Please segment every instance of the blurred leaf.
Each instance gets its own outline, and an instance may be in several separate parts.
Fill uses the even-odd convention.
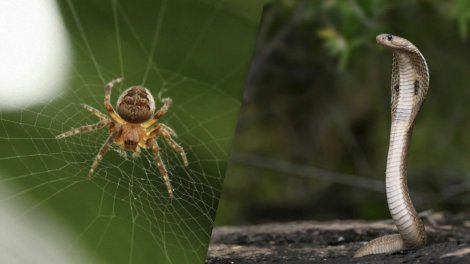
[[[470,18],[470,2],[465,0],[456,0],[455,3],[454,8],[454,12],[453,12],[456,17],[458,21],[459,30],[460,34],[463,39],[467,39],[468,33],[468,25]]]

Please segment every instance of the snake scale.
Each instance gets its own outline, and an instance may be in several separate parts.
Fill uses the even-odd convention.
[[[405,249],[419,248],[424,246],[426,242],[426,235],[425,228],[414,207],[410,198],[406,178],[407,157],[414,121],[422,105],[428,90],[429,80],[429,73],[425,59],[418,49],[409,41],[400,37],[388,34],[381,34],[376,37],[377,43],[391,50],[393,54],[392,63],[391,92],[391,123],[390,142],[387,161],[386,176],[386,193],[389,210],[399,233],[380,237],[372,240],[357,250],[354,257],[360,257],[371,254],[390,253]]]

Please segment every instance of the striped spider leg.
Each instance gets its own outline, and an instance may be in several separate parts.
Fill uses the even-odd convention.
[[[82,126],[77,128],[72,129],[68,131],[64,132],[60,134],[55,137],[57,139],[61,139],[75,135],[80,133],[84,133],[91,132],[95,130],[99,129],[103,127],[108,126],[112,123],[112,121],[108,119],[104,120],[102,120],[99,122],[95,124]]]
[[[166,125],[159,122],[149,133],[149,138],[147,142],[148,147],[152,149],[154,156],[155,161],[158,168],[162,176],[171,198],[173,195],[173,190],[170,181],[169,177],[168,172],[163,162],[159,153],[159,147],[156,139],[161,135],[167,142],[181,157],[186,168],[188,166],[188,162],[186,154],[182,146],[179,145],[171,136],[177,137],[175,131]]]
[[[109,117],[102,113],[98,110],[86,104],[80,104],[82,107],[96,116],[100,119],[103,120],[109,120]]]
[[[182,146],[177,143],[173,138],[173,137],[177,137],[175,131],[168,126],[162,123],[158,123],[149,133],[149,138],[156,138],[160,135],[161,135],[174,151],[178,153],[181,157],[183,161],[184,166],[186,167],[188,166],[188,162],[186,154]]]
[[[162,99],[163,105],[154,115],[153,118],[148,121],[147,121],[141,125],[145,128],[148,128],[154,124],[156,122],[164,115],[165,115],[172,103],[172,99],[168,98],[164,98]]]
[[[107,153],[109,149],[111,144],[112,144],[114,139],[119,132],[120,130],[120,128],[116,129],[113,129],[113,130],[108,137],[101,147],[93,162],[88,174],[88,178],[91,178],[96,169],[103,158],[103,156]]]
[[[96,109],[90,106],[85,104],[81,104],[84,108],[98,117],[101,121],[95,124],[78,127],[62,133],[56,136],[56,139],[61,139],[75,135],[80,133],[84,133],[91,132],[98,129],[102,128],[106,126],[113,127],[113,122],[107,116]],[[88,174],[89,179],[92,176],[103,156],[109,149],[109,147],[117,133],[119,129],[113,128],[113,132],[109,136],[103,145],[95,158]]]

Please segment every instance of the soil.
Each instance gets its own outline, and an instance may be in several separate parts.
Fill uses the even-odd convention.
[[[206,263],[211,264],[266,263],[402,263],[470,263],[470,213],[456,215],[440,213],[433,213],[425,217],[428,240],[427,246],[420,249],[402,251],[391,254],[372,255],[359,258],[352,258],[355,251],[367,241],[385,234],[396,233],[396,229],[391,221],[368,222],[355,220],[322,222],[304,222],[272,223],[253,226],[231,227],[216,227],[213,233]]]

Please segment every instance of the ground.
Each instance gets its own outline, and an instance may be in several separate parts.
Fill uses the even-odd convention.
[[[433,213],[424,218],[429,241],[424,248],[404,251],[392,254],[376,255],[353,259],[352,255],[365,242],[382,235],[397,232],[391,221],[368,222],[351,220],[345,221],[272,223],[254,226],[232,227],[216,227],[213,232],[206,264],[266,263],[385,263],[438,263],[470,263],[470,214],[456,214]]]

